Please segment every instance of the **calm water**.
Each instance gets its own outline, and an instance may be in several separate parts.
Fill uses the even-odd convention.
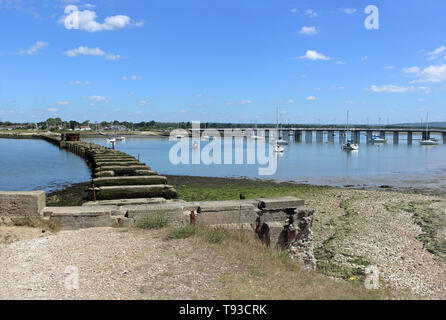
[[[305,136],[302,143],[296,143],[291,139],[283,155],[277,156],[278,164],[277,172],[271,176],[258,176],[258,165],[201,165],[175,165],[169,162],[169,150],[177,142],[162,138],[128,137],[124,143],[117,142],[116,148],[137,157],[155,170],[162,174],[225,177],[242,177],[270,179],[339,186],[350,185],[372,187],[384,184],[401,187],[408,187],[442,189],[446,189],[446,145],[440,144],[436,146],[420,146],[418,141],[421,137],[414,135],[413,145],[407,145],[406,135],[400,135],[399,144],[394,146],[392,136],[388,134],[388,143],[380,146],[367,144],[365,135],[361,137],[360,151],[347,153],[341,150],[337,135],[334,143],[317,143],[314,135],[312,143],[305,143]],[[84,139],[102,145],[107,145],[105,138]],[[207,141],[201,141],[201,149],[207,145]],[[246,140],[243,149],[246,157]],[[328,141],[325,135],[323,141]],[[431,138],[440,138],[438,135]]]
[[[20,191],[43,190],[48,192],[61,189],[70,184],[88,181],[91,179],[91,174],[89,169],[83,159],[71,153],[64,150],[59,150],[59,148],[43,140],[15,139],[0,139],[0,190],[5,191]]]
[[[175,165],[169,162],[169,151],[176,142],[163,138],[128,137],[124,143],[117,143],[116,148],[135,156],[161,174],[225,177],[244,177],[340,186],[350,185],[372,187],[385,184],[400,187],[428,188],[438,190],[446,190],[446,145],[430,146],[420,146],[415,135],[413,145],[407,145],[406,136],[400,136],[400,142],[397,146],[392,143],[391,136],[387,144],[380,146],[367,144],[363,135],[359,151],[349,153],[341,151],[337,136],[334,143],[316,143],[315,136],[312,143],[290,141],[283,155],[277,156],[277,172],[271,176],[258,176],[259,165],[203,165]],[[30,140],[0,139],[0,190],[44,190],[49,191],[61,189],[67,185],[91,180],[91,174],[83,159],[42,140]],[[93,138],[84,140],[107,146],[105,138]],[[201,150],[209,143],[201,141]],[[247,146],[245,141],[243,148],[245,159]]]

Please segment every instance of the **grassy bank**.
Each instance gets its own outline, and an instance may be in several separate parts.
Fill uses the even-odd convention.
[[[240,193],[244,195],[246,199],[255,198],[261,198],[287,196],[295,196],[303,199],[322,194],[326,191],[335,188],[300,184],[289,182],[277,182],[269,180],[228,178],[200,177],[166,175],[170,185],[174,186],[178,193],[179,198],[188,201],[205,201],[228,200],[234,200],[239,199]]]

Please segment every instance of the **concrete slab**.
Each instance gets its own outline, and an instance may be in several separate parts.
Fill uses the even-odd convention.
[[[44,191],[0,191],[0,216],[24,216],[32,214],[39,215],[46,205],[46,195]]]

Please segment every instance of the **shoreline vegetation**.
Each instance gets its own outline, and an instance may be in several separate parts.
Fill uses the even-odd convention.
[[[189,201],[238,200],[240,192],[247,198],[294,196],[305,200],[308,207],[316,210],[314,225],[314,248],[318,266],[317,273],[332,279],[336,279],[358,285],[364,283],[366,276],[365,269],[374,264],[380,269],[382,284],[387,288],[391,288],[393,298],[408,297],[406,291],[412,289],[410,297],[435,298],[445,298],[446,280],[444,272],[446,265],[446,200],[441,197],[422,193],[422,190],[411,191],[363,190],[298,184],[290,182],[279,182],[257,179],[200,177],[167,175],[168,182],[177,190],[179,198]],[[89,183],[71,186],[61,191],[57,191],[48,195],[48,206],[72,205],[80,205],[87,200],[85,190]],[[179,230],[185,233],[189,230]],[[394,297],[395,291],[399,293]]]

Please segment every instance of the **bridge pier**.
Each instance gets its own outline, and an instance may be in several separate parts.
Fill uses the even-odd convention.
[[[413,132],[411,131],[409,132],[407,132],[407,143],[408,145],[412,145],[413,139]]]
[[[386,131],[380,131],[380,138],[385,139],[386,137]]]
[[[399,133],[398,131],[394,131],[393,134],[393,142],[394,144],[398,144],[399,142]]]
[[[295,142],[301,142],[302,140],[302,131],[298,130],[295,130],[294,132],[294,136]]]
[[[323,135],[324,131],[316,131],[316,142],[319,143],[323,143]]]
[[[443,139],[443,143],[446,144],[446,132],[443,132],[442,135]]]
[[[369,142],[371,141],[373,136],[373,132],[371,131],[367,131],[366,135],[367,133],[367,139],[366,137],[368,143]]]
[[[328,131],[327,134],[328,142],[333,143],[334,143],[334,131]]]
[[[308,143],[312,143],[313,133],[313,131],[305,131],[305,142]]]
[[[346,139],[347,132],[345,131],[339,131],[339,141],[340,143],[344,143]]]
[[[355,143],[359,144],[360,142],[360,131],[355,131],[357,130],[353,131],[352,132],[352,138],[351,140]]]

